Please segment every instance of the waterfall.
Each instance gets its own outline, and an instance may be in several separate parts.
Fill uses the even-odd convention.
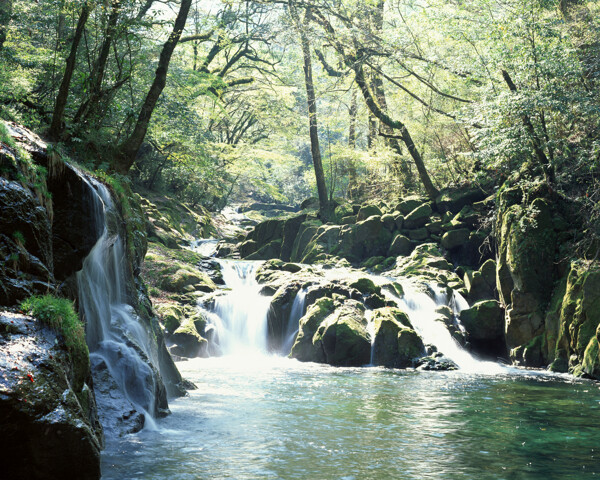
[[[221,266],[225,285],[228,290],[222,295],[215,297],[212,315],[208,315],[208,320],[214,332],[213,339],[219,346],[222,354],[226,355],[239,354],[267,354],[267,314],[271,298],[260,294],[261,287],[255,279],[256,272],[262,262],[244,261],[218,260]]]
[[[283,335],[282,351],[285,355],[289,354],[295,341],[297,335],[299,331],[299,322],[305,312],[306,308],[305,302],[306,298],[307,290],[306,288],[301,288],[296,295],[292,304],[287,325]]]
[[[125,255],[122,239],[117,235],[111,235],[107,225],[107,214],[114,206],[108,190],[104,185],[90,178],[84,178],[94,195],[94,213],[103,229],[99,239],[84,261],[82,270],[77,273],[80,309],[86,324],[86,338],[90,352],[90,360],[93,366],[104,362],[110,374],[120,391],[133,406],[146,417],[146,425],[152,425],[152,416],[155,411],[156,374],[151,365],[156,369],[158,362],[156,358],[152,358],[148,333],[138,320],[132,307],[126,303],[125,280]]]
[[[410,284],[402,284],[405,294],[400,298],[387,290],[383,291],[387,297],[395,301],[399,308],[407,314],[415,330],[423,340],[424,343],[433,345],[448,358],[455,362],[460,369],[465,371],[497,373],[503,368],[493,362],[479,360],[472,355],[458,344],[444,324],[436,320],[437,315],[436,308],[442,305],[450,305],[455,315],[468,306],[466,300],[459,294],[454,292],[449,300],[445,291],[435,287],[429,287],[433,290],[434,298],[417,287]]]
[[[190,247],[191,250],[200,254],[205,257],[210,257],[214,256],[217,250],[217,246],[220,240],[211,238],[209,239],[198,239],[193,242]]]

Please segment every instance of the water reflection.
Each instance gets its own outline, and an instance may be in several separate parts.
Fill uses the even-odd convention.
[[[173,415],[160,421],[161,432],[145,432],[112,443],[104,456],[103,479],[180,479],[403,479],[570,479],[591,478],[600,475],[600,467],[593,449],[598,448],[597,426],[600,420],[600,391],[597,384],[586,382],[567,383],[563,378],[509,374],[483,377],[456,372],[421,372],[378,369],[342,369],[265,356],[259,363],[224,357],[179,363],[183,374],[198,384],[199,389],[172,404]]]

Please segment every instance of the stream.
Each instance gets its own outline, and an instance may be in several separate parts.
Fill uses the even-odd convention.
[[[474,360],[464,351],[455,352],[457,364],[465,367],[455,371],[437,372],[375,368],[339,368],[299,361],[267,354],[265,321],[268,298],[259,296],[252,263],[230,261],[223,263],[225,281],[231,290],[218,299],[210,317],[224,356],[178,362],[182,375],[195,383],[198,389],[170,403],[172,414],[139,433],[110,439],[103,454],[103,479],[111,479],[389,479],[580,479],[600,476],[600,445],[597,429],[600,419],[600,384],[544,372],[522,370]],[[405,299],[413,324],[433,307],[415,299]]]

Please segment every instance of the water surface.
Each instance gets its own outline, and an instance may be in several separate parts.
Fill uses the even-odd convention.
[[[301,363],[278,357],[248,356],[197,359],[177,364],[183,375],[196,383],[199,389],[171,403],[172,415],[158,422],[159,431],[146,431],[120,439],[109,439],[103,458],[103,479],[357,479],[583,479],[600,477],[600,384],[508,368],[505,374],[486,375],[456,372],[421,372],[372,368],[352,369]]]

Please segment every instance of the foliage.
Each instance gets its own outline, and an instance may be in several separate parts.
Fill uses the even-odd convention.
[[[67,299],[57,297],[48,294],[41,296],[32,296],[22,302],[21,307],[23,311],[38,319],[58,332],[62,336],[73,363],[74,369],[74,385],[76,393],[81,390],[89,369],[89,353],[85,338],[84,326],[74,309],[73,302]]]

